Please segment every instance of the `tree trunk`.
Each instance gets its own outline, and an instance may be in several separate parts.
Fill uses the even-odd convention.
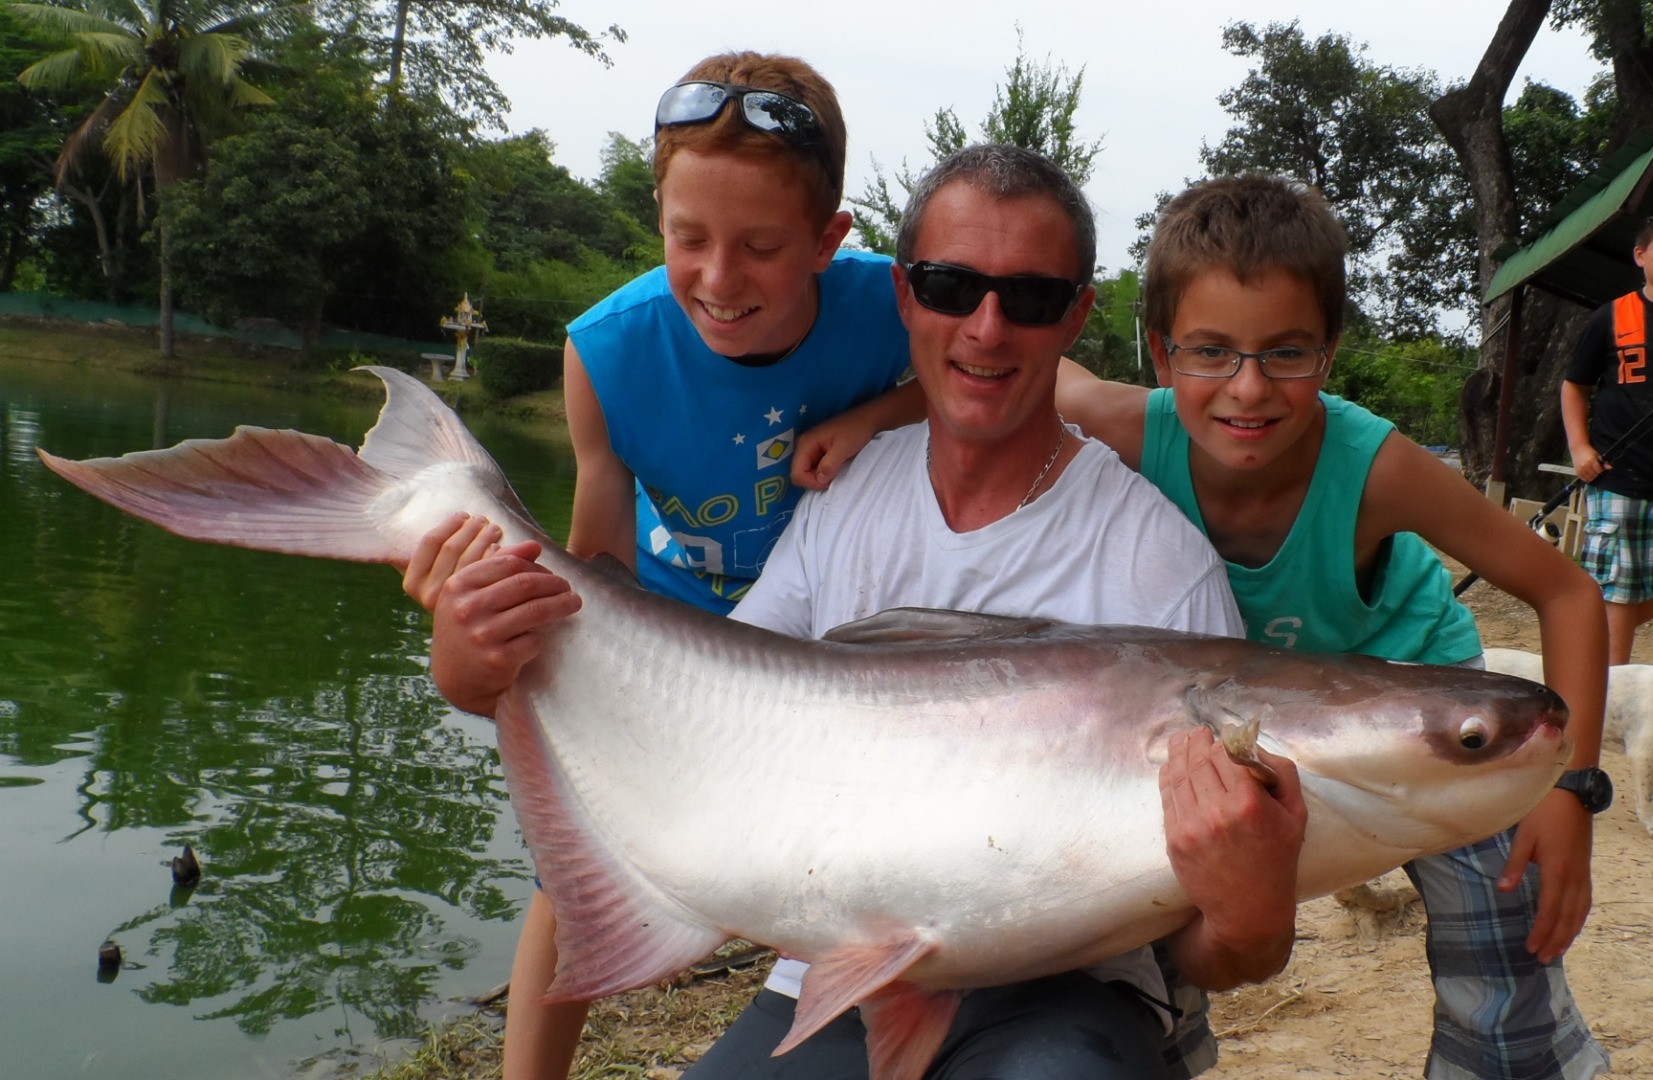
[[[4,251],[0,253],[0,292],[8,292],[12,290],[28,241],[30,226],[32,222],[32,208],[29,201],[22,199],[14,199],[9,202],[11,212],[6,223]]]
[[[301,352],[307,357],[312,355],[318,343],[322,331],[323,319],[328,293],[324,290],[317,290],[312,303],[308,307],[301,329]]]
[[[1524,298],[1517,355],[1517,380],[1510,419],[1504,475],[1509,496],[1544,500],[1559,486],[1555,476],[1537,471],[1540,463],[1568,463],[1568,450],[1560,415],[1559,384],[1589,309],[1540,290],[1528,289]],[[1466,381],[1460,396],[1460,450],[1466,474],[1480,488],[1490,475],[1503,371],[1507,328],[1501,327],[1491,337],[1497,348],[1484,347],[1481,365]]]
[[[393,35],[391,44],[390,65],[388,80],[388,85],[393,92],[399,90],[402,71],[407,18],[412,0],[397,0]]]
[[[162,359],[174,358],[174,320],[171,263],[170,223],[164,209],[158,220],[160,243],[159,347]]]
[[[1503,103],[1518,67],[1549,13],[1552,0],[1512,0],[1469,82],[1434,101],[1429,111],[1464,170],[1469,185],[1476,223],[1479,283],[1484,290],[1499,265],[1494,252],[1517,235],[1518,221],[1512,165],[1503,130]],[[1509,296],[1483,310],[1480,369],[1467,381],[1461,399],[1461,450],[1466,473],[1479,485],[1493,472],[1492,445],[1504,362]],[[1519,367],[1535,376],[1516,387],[1516,402],[1538,422],[1542,413],[1551,421],[1548,429],[1512,425],[1512,430],[1524,432],[1522,451],[1555,446],[1559,437],[1558,405],[1552,400],[1547,411],[1536,398],[1558,396],[1557,384],[1542,382],[1549,370],[1559,371],[1564,362],[1544,361],[1549,349],[1566,349],[1571,343],[1552,339],[1554,316],[1552,299],[1533,295],[1524,312]],[[1505,477],[1514,489],[1527,490],[1534,482],[1527,466],[1506,462]],[[1542,323],[1552,324],[1546,332],[1539,329]]]
[[[1653,121],[1653,49],[1649,43],[1641,0],[1599,0],[1599,14],[1596,29],[1597,50],[1610,58],[1619,107],[1604,156],[1616,151],[1629,135],[1644,129]]]

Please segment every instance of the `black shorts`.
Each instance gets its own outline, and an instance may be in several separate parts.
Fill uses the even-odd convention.
[[[1167,1075],[1161,1051],[1162,1031],[1160,1017],[1133,992],[1077,972],[972,992],[965,997],[947,1037],[925,1077],[929,1080],[1162,1080]],[[869,1080],[865,1029],[856,1010],[845,1013],[801,1045],[779,1057],[770,1056],[792,1024],[796,1001],[766,988],[713,1046],[684,1076],[683,1080]]]

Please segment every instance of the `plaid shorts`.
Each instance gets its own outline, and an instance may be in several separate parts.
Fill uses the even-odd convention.
[[[1433,1034],[1425,1075],[1430,1080],[1586,1080],[1608,1070],[1608,1057],[1591,1035],[1573,1000],[1560,959],[1544,965],[1524,946],[1537,911],[1538,867],[1530,865],[1518,889],[1508,894],[1497,892],[1496,882],[1510,853],[1514,829],[1467,847],[1414,861],[1404,868],[1424,899],[1427,916],[1426,950],[1436,994]]]
[[[1653,501],[1592,488],[1586,493],[1587,517],[1580,562],[1602,588],[1604,600],[1611,603],[1634,604],[1653,598]]]

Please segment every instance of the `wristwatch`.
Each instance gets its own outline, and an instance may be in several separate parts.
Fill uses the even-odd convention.
[[[1611,805],[1614,792],[1613,785],[1608,773],[1598,767],[1564,771],[1554,786],[1569,791],[1575,795],[1586,810],[1593,814],[1599,814]]]

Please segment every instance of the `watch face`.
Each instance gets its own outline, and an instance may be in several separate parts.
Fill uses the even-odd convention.
[[[1557,785],[1573,792],[1587,810],[1593,813],[1600,813],[1611,805],[1613,794],[1613,786],[1609,775],[1598,767],[1566,772]]]
[[[1588,770],[1585,779],[1586,805],[1596,812],[1606,809],[1611,803],[1613,796],[1613,786],[1607,773],[1599,769]]]

